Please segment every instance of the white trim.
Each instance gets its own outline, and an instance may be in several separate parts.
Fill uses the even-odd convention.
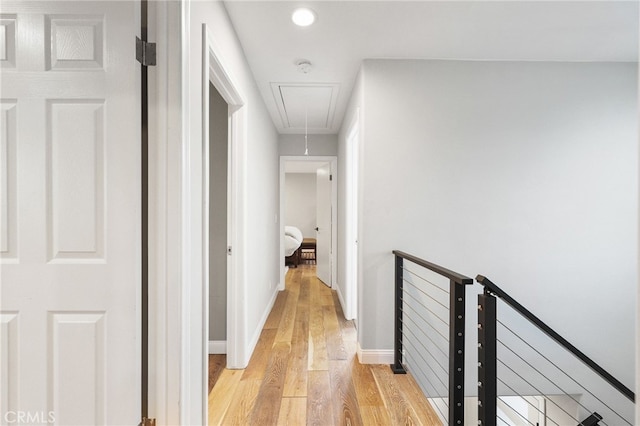
[[[233,256],[229,256],[227,303],[227,368],[244,368],[248,362],[246,331],[246,307],[244,303],[246,290],[244,267],[244,231],[246,222],[245,205],[245,166],[247,108],[223,61],[224,56],[204,23],[202,27],[202,67],[190,70],[190,61],[194,59],[189,45],[190,35],[190,2],[184,1],[182,5],[182,110],[181,203],[181,233],[182,243],[180,255],[182,284],[179,302],[181,307],[180,376],[180,424],[206,424],[208,413],[208,290],[206,273],[208,269],[208,245],[203,235],[208,225],[207,197],[205,192],[208,188],[208,173],[204,173],[208,164],[208,97],[210,80],[230,106],[229,111],[229,123],[230,155],[229,180],[231,184],[229,208],[231,212],[228,216],[230,222],[229,243],[233,248]],[[191,109],[190,105],[190,88],[202,98],[202,104]]]
[[[361,348],[358,342],[357,349],[357,353],[358,359],[361,364],[393,364],[394,360],[394,352],[392,349],[384,350],[366,350]]]
[[[208,344],[208,354],[226,354],[227,352],[227,341],[225,340],[217,340],[213,341],[209,341]]]
[[[357,320],[358,312],[358,298],[361,275],[361,257],[358,242],[360,238],[359,226],[360,206],[359,198],[360,194],[359,166],[360,161],[359,150],[361,145],[360,132],[360,109],[357,108],[346,134],[345,144],[346,148],[345,169],[345,189],[346,203],[344,211],[346,216],[345,225],[345,280],[344,284],[345,288],[346,303],[344,303],[344,312],[347,320]]]
[[[270,313],[275,303],[279,291],[276,289],[273,293],[271,299],[267,305],[258,324],[252,337],[249,342],[248,353],[253,353],[267,320]]]
[[[227,303],[227,368],[245,368],[248,361],[245,331],[246,315],[246,307],[243,302],[245,293],[244,272],[242,268],[244,256],[243,231],[244,227],[243,190],[245,182],[244,175],[244,149],[246,142],[246,111],[244,99],[223,61],[223,54],[207,25],[203,23],[203,78],[202,82],[203,100],[203,140],[208,141],[209,127],[208,116],[209,94],[209,82],[211,82],[229,106],[228,214],[228,246],[232,248],[232,254],[228,256]],[[205,184],[204,191],[208,191],[208,143],[203,143],[203,180]],[[208,286],[203,284],[205,296],[203,302],[205,306],[204,328],[208,330]],[[203,214],[203,222],[208,225],[208,192],[203,192],[205,200]],[[208,274],[208,244],[203,244],[203,262]]]
[[[337,215],[338,207],[338,188],[337,183],[339,178],[338,173],[337,160],[337,156],[308,156],[280,156],[280,235],[280,275],[281,281],[278,285],[278,290],[285,290],[285,283],[284,246],[285,206],[285,162],[307,161],[322,162],[322,161],[330,163],[332,178],[331,195],[333,208],[332,209],[332,239],[331,258],[332,266],[330,287],[335,289],[337,280],[337,253],[338,219]]]
[[[190,1],[181,2],[182,9],[181,22],[181,54],[182,58],[181,81],[182,115],[181,119],[182,131],[182,145],[180,174],[181,191],[180,232],[181,243],[180,262],[180,281],[181,285],[180,314],[181,318],[180,325],[181,348],[180,363],[180,424],[186,424],[192,423],[191,395],[192,381],[194,374],[191,369],[190,355],[192,344],[191,322],[189,312],[191,301],[191,287],[192,283],[191,274],[191,228],[192,224],[190,216],[191,191],[190,162],[190,94],[189,90],[190,56]]]
[[[338,285],[336,285],[335,288],[340,304],[342,308],[343,312],[345,312],[345,308],[346,304],[345,300],[341,291],[341,287]],[[349,320],[350,319],[345,316],[345,319]]]
[[[149,317],[149,410],[160,424],[179,424],[181,419],[180,394],[185,382],[182,378],[181,363],[183,358],[181,296],[184,285],[182,281],[182,204],[183,142],[186,134],[183,107],[184,82],[181,77],[185,62],[170,59],[182,56],[184,39],[182,32],[185,3],[171,2],[149,2],[149,38],[158,42],[158,66],[149,68],[149,137],[155,142],[149,145]]]

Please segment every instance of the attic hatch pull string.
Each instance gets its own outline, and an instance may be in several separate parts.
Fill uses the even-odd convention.
[[[307,156],[309,155],[308,150],[308,108],[306,108],[305,111],[305,150],[304,155]]]

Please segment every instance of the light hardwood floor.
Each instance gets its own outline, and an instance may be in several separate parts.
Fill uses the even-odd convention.
[[[316,278],[314,265],[301,265],[287,273],[285,291],[280,292],[265,325],[256,348],[246,370],[231,370],[219,368],[221,358],[210,358],[209,425],[440,425],[436,414],[410,375],[394,375],[388,365],[363,365],[358,362],[356,354],[356,332],[353,322],[345,319],[335,291],[328,288]]]

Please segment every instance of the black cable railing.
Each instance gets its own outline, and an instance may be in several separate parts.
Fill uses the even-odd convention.
[[[635,396],[632,391],[501,289],[485,277],[479,275],[476,279],[484,288],[484,293],[478,296],[478,424],[491,426],[521,424],[534,426],[541,424],[562,426],[569,425],[591,426],[596,425],[633,425]],[[502,301],[498,312],[498,300]]]
[[[391,367],[395,374],[402,374],[410,371],[431,402],[442,421],[451,425],[464,425],[465,329],[465,302],[466,286],[473,284],[473,279],[400,251],[393,251],[395,258],[395,314],[394,363]]]

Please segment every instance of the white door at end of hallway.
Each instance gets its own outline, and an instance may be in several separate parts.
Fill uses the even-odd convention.
[[[316,247],[317,277],[328,286],[331,287],[332,283],[332,264],[333,260],[332,251],[332,183],[331,166],[328,162],[327,164],[317,169],[316,175],[317,191],[317,201],[316,205],[317,210]]]
[[[141,408],[140,302],[141,272],[141,186],[140,69],[135,58],[135,36],[140,27],[140,3],[136,1],[73,2],[55,1],[3,1],[0,23],[1,44],[0,166],[0,422],[74,425],[105,424],[114,425],[139,424]]]

